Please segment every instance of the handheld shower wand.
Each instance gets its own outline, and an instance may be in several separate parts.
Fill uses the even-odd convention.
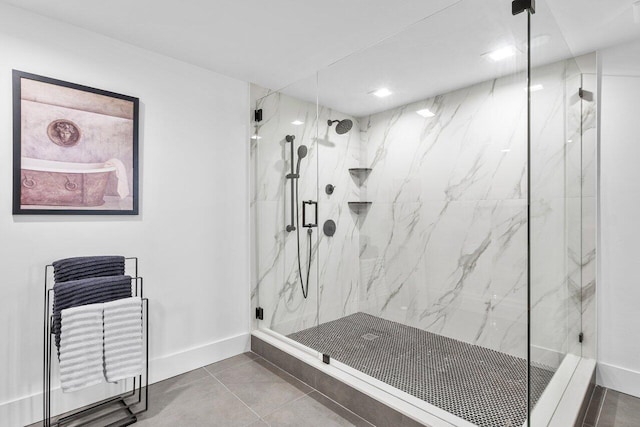
[[[306,282],[303,278],[300,253],[300,235],[298,197],[298,180],[300,176],[300,170],[301,160],[307,156],[308,152],[308,148],[304,145],[299,146],[297,152],[297,161],[295,169],[293,164],[294,154],[294,145],[295,135],[287,135],[284,140],[291,145],[290,150],[291,172],[285,177],[291,180],[291,224],[286,226],[286,232],[296,231],[298,272],[301,283],[303,297],[306,299],[308,295],[310,271],[311,267],[312,247],[312,228],[315,224],[305,224],[303,219],[303,227],[308,228],[307,234],[309,245],[308,263],[307,267]],[[316,218],[317,216],[317,202],[316,204]],[[313,203],[311,201],[302,203]],[[303,217],[305,212],[303,207]]]

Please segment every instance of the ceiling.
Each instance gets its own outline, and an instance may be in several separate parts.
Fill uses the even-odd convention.
[[[510,0],[403,0],[400,8],[398,0],[334,0],[312,1],[290,0],[236,0],[232,1],[186,0],[175,2],[152,0],[55,0],[0,0],[6,3],[74,25],[245,81],[273,89],[287,88],[288,93],[306,99],[316,99],[316,78],[312,77],[317,70],[321,103],[348,114],[362,116],[518,70],[526,66],[526,15],[510,16]],[[539,64],[566,57],[591,52],[597,49],[640,37],[640,25],[633,21],[632,0],[537,0],[537,13],[532,18],[532,35],[544,36],[545,43],[532,53],[532,61]],[[514,44],[519,50],[519,54],[502,63],[493,63],[480,55],[506,44]],[[367,93],[383,85],[389,87],[395,94],[381,101]]]

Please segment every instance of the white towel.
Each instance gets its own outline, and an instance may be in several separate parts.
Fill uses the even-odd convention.
[[[117,192],[121,199],[125,198],[130,194],[127,174],[126,169],[122,161],[118,159],[114,158],[105,162],[105,166],[110,166],[115,167],[116,171],[115,170],[118,183],[117,184]]]
[[[142,353],[143,349],[142,330],[142,301],[140,297],[131,297],[104,303],[104,366],[107,381],[112,382],[137,376],[142,373],[143,360]]]
[[[104,382],[103,355],[103,303],[97,303],[65,309],[61,311],[60,371],[60,379],[63,392],[70,392]]]

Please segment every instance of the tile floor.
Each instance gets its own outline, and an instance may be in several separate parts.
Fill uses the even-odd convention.
[[[583,427],[636,427],[640,426],[640,399],[612,390],[603,388],[598,386],[595,391],[584,422]]]
[[[254,353],[248,352],[186,373],[149,386],[149,410],[140,416],[135,426],[157,427],[170,426],[174,427],[237,426],[307,426],[311,427],[354,426],[373,427],[369,423],[325,396]],[[640,399],[612,390],[596,387],[583,427],[640,427]],[[105,421],[88,425],[92,427],[101,427],[105,425]],[[40,422],[29,427],[41,426]]]
[[[137,425],[144,426],[301,426],[372,426],[367,422],[277,367],[253,353],[245,353],[149,386],[149,410],[140,417]]]
[[[149,404],[148,411],[139,416],[135,426],[146,427],[170,427],[247,426],[299,426],[320,427],[343,426],[372,427],[369,423],[254,353],[248,352],[186,373],[149,386]],[[103,426],[118,418],[112,418],[93,424],[88,424],[92,427]],[[123,417],[121,412],[117,417]]]

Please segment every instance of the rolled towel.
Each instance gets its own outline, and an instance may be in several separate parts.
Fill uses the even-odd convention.
[[[125,198],[130,194],[127,173],[126,169],[123,162],[117,158],[113,158],[105,162],[105,166],[111,166],[116,169],[117,187],[117,192],[121,199]]]
[[[121,256],[90,256],[86,257],[78,257],[62,259],[53,262],[55,283],[92,277],[113,276],[123,275],[125,270],[125,259]]]
[[[140,297],[133,297],[109,302],[104,304],[104,362],[106,381],[113,382],[137,376],[142,373],[143,360],[142,353],[143,349],[142,330],[142,302]]]
[[[132,293],[131,282],[131,276],[111,276],[91,278],[64,282],[54,284],[53,321],[52,331],[55,335],[55,341],[59,352],[60,348],[60,335],[62,319],[61,316],[61,311],[68,308],[97,303],[101,303],[131,297]]]
[[[86,387],[104,382],[103,359],[103,304],[99,303],[65,309],[61,311],[62,323],[60,346],[60,379],[63,392],[72,392]]]

